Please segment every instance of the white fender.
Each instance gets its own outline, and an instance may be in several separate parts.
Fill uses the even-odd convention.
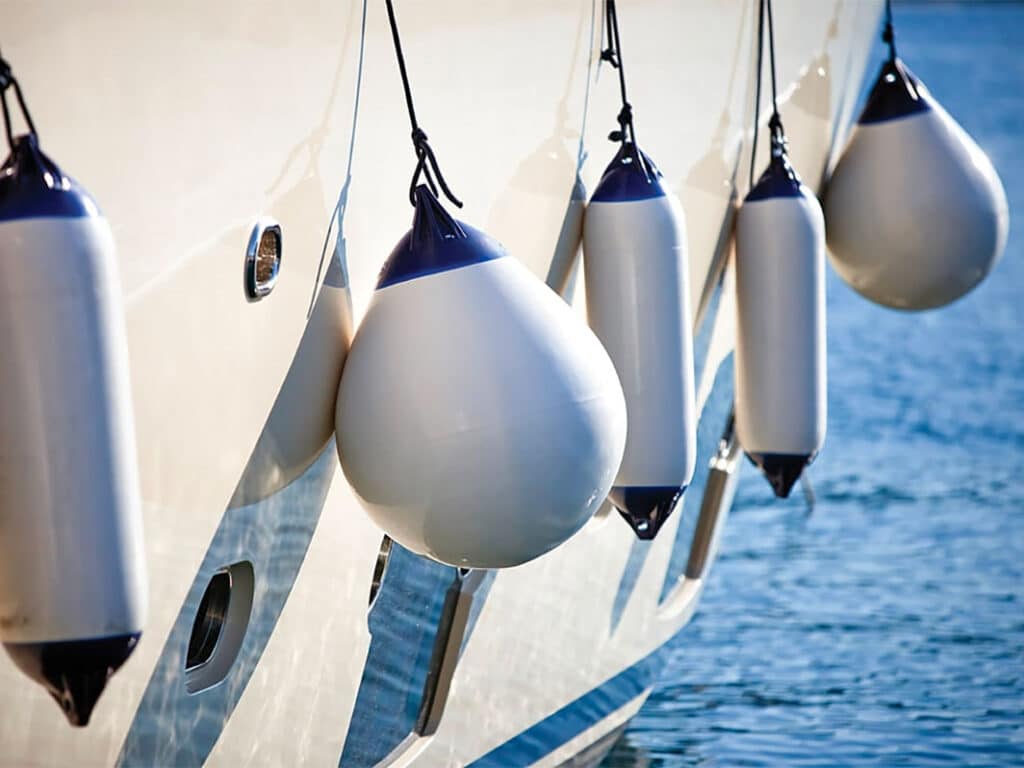
[[[829,247],[834,267],[849,285],[872,301],[894,308],[917,310],[943,306],[966,294],[991,271],[1006,245],[1009,215],[1005,193],[996,171],[985,153],[898,60],[885,63],[863,112],[829,182],[824,203]]]
[[[693,476],[696,457],[696,421],[693,350],[684,216],[678,200],[663,187],[658,169],[631,143],[626,143],[606,170],[587,207],[584,220],[584,260],[588,321],[614,361],[626,398],[628,425],[625,453],[609,498],[641,539],[652,539],[669,516]]]
[[[777,496],[784,497],[823,444],[827,419],[826,384],[826,326],[824,277],[825,235],[823,215],[815,196],[800,183],[782,152],[773,156],[770,167],[743,202],[737,217],[735,262],[737,301],[737,329],[735,375],[736,426],[738,438],[749,458],[765,473]]]
[[[20,137],[0,174],[0,459],[0,640],[19,667],[49,690],[74,725],[85,725],[110,675],[125,661],[138,642],[145,618],[147,590],[124,316],[111,230],[88,194],[39,151],[34,135]]]
[[[413,229],[399,242],[382,270],[374,296],[356,334],[341,381],[337,399],[336,438],[344,473],[370,516],[401,545],[441,562],[462,567],[497,568],[522,564],[558,546],[586,523],[608,492],[623,451],[626,427],[625,402],[611,362],[595,336],[560,298],[484,233],[452,219],[425,187],[420,186]]]

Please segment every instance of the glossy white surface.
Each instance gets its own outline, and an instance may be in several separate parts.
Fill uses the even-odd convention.
[[[355,338],[338,394],[336,433],[344,473],[374,520],[397,541],[415,552],[457,566],[495,568],[519,565],[560,545],[587,522],[607,494],[622,456],[626,430],[626,409],[614,367],[597,339],[561,299],[515,259],[505,257],[409,280],[377,290]]]
[[[588,321],[614,362],[625,395],[628,417],[626,448],[614,485],[684,487],[692,480],[696,459],[696,422],[693,345],[685,219],[679,201],[671,194],[640,201],[589,203],[585,214],[583,242]]]
[[[834,267],[849,285],[872,301],[898,309],[919,310],[943,306],[966,294],[984,278],[1002,255],[1008,232],[1008,205],[1000,179],[987,156],[949,114],[932,100],[932,109],[895,120],[857,125],[827,186],[825,201],[828,241]]]
[[[107,222],[99,217],[22,219],[0,222],[0,463],[0,641],[31,642],[93,638],[141,631],[146,618],[147,588],[124,318],[113,243]]]
[[[234,668],[223,685],[191,697],[169,662],[187,643],[174,630],[196,582],[205,583],[211,570],[244,559],[270,534],[254,520],[292,521],[296,512],[282,491],[252,506],[226,510],[272,412],[304,332],[318,261],[349,156],[360,46],[360,3],[157,2],[0,0],[3,54],[14,64],[49,152],[92,191],[114,227],[124,279],[151,594],[150,616],[140,646],[108,686],[87,729],[70,729],[49,697],[0,655],[0,758],[17,765],[113,764],[128,735],[144,730],[152,764],[168,764],[214,727],[217,741],[203,755],[211,766],[338,764],[370,645],[366,601],[382,536],[337,470],[290,593],[278,566],[257,568],[253,615],[283,591],[288,597],[265,647],[244,643],[256,670],[245,678]],[[550,273],[561,234],[578,212],[577,183],[592,190],[613,146],[605,139],[619,108],[618,84],[610,69],[597,63],[602,23],[592,0],[415,3],[396,2],[419,114],[449,180],[468,207],[460,217],[479,223],[542,279]],[[612,514],[603,516],[549,555],[499,574],[457,668],[441,728],[417,759],[417,765],[464,765],[643,658],[679,630],[696,607],[702,581],[682,580],[659,610],[659,597],[683,515],[674,516],[638,559],[633,532]],[[745,162],[749,162],[756,4],[638,0],[620,6],[620,22],[639,134],[686,209],[693,310],[729,249],[734,200],[745,195]],[[405,196],[414,160],[384,7],[371,1],[345,233],[354,318],[365,313],[381,264],[412,215]],[[797,169],[813,186],[854,108],[864,61],[878,32],[880,2],[777,3],[779,82]],[[241,263],[252,222],[264,214],[282,223],[286,252],[274,294],[253,305],[244,300]],[[725,288],[698,394],[699,409],[733,343],[732,290]],[[159,693],[157,714],[136,722],[144,692]],[[583,277],[565,291],[584,318]],[[238,692],[233,708],[217,704],[225,689]],[[612,720],[586,732],[595,739],[616,725]]]
[[[736,429],[741,444],[748,453],[816,454],[824,442],[827,419],[827,383],[825,285],[825,232],[821,207],[813,196],[780,197],[744,202],[737,216],[736,253],[737,330],[735,359],[736,405]]]

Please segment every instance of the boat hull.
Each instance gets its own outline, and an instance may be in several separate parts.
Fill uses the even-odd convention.
[[[292,372],[325,252],[336,262],[356,326],[368,304],[378,270],[412,216],[406,200],[414,156],[383,6],[353,2],[252,7],[251,3],[62,5],[7,0],[2,49],[17,71],[45,145],[91,190],[114,228],[124,285],[150,584],[148,624],[133,656],[110,682],[88,728],[72,730],[42,689],[0,658],[0,759],[18,765],[100,764],[191,765],[290,764],[557,765],[583,752],[598,760],[602,745],[637,711],[657,679],[660,654],[696,610],[736,480],[722,436],[731,410],[734,293],[729,263],[734,204],[745,194],[752,122],[755,4],[701,5],[649,0],[623,8],[620,20],[638,132],[686,210],[699,420],[696,475],[681,504],[653,542],[640,542],[607,505],[568,543],[533,562],[465,584],[449,569],[392,546],[384,562],[381,530],[361,511],[329,445],[312,466],[283,488],[246,478],[265,429],[288,415],[274,412],[275,403],[302,403],[281,388],[302,377]],[[613,73],[597,65],[602,23],[594,1],[404,4],[398,8],[419,116],[465,212],[585,315],[584,279],[564,240],[579,231],[580,207],[602,170],[586,156],[606,157],[619,99]],[[881,4],[837,1],[777,8],[780,83],[794,163],[804,180],[822,179],[850,119]],[[224,681],[191,694],[185,657],[200,601],[214,574],[244,562],[254,573],[248,624]],[[241,270],[252,225],[263,215],[280,221],[285,249],[274,293],[255,303],[246,298]]]

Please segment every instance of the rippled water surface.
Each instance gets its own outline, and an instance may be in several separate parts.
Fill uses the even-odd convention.
[[[829,275],[830,415],[828,443],[811,471],[819,502],[809,516],[798,491],[785,503],[773,502],[767,484],[745,465],[737,498],[701,608],[690,626],[675,640],[660,684],[604,766],[748,765],[1024,765],[1024,272],[1024,6],[1007,4],[896,6],[899,52],[943,104],[990,153],[1003,178],[1016,220],[1005,257],[985,284],[966,299],[943,311],[911,315],[873,307]]]

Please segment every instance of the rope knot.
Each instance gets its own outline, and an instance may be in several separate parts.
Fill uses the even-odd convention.
[[[608,137],[610,141],[617,142],[623,142],[627,140],[627,137],[632,135],[633,127],[633,118],[632,107],[628,102],[624,102],[622,107],[616,118],[620,128],[611,132]]]
[[[620,65],[618,59],[614,50],[610,47],[601,51],[600,58],[603,61],[607,61],[614,68],[618,69]]]
[[[786,152],[788,142],[785,136],[783,125],[779,113],[775,112],[771,117],[768,124],[771,134],[771,152],[773,156],[780,156]]]
[[[882,37],[882,41],[888,44],[894,42],[894,31],[892,25],[887,23],[883,30]]]
[[[439,188],[454,205],[461,208],[463,204],[452,192],[442,174],[435,155],[429,144],[427,134],[417,125],[412,132],[412,136],[417,162],[409,189],[409,197],[411,204],[415,207],[415,191],[422,175],[428,187],[435,197],[439,196]]]
[[[420,127],[416,117],[410,85],[392,0],[385,0],[398,66],[412,129],[411,136],[417,160],[409,191],[410,205],[416,206],[415,190],[422,175],[431,191],[437,198],[439,188],[454,205],[461,208],[463,204],[451,191],[442,174],[433,151],[429,145],[427,135]]]
[[[625,102],[617,116],[617,121],[623,129],[632,124],[632,117],[633,117],[631,105],[627,102]]]
[[[15,142],[11,115],[6,96],[8,89],[13,90],[17,102],[28,130],[32,136],[37,136],[36,130],[22,93],[20,85],[14,76],[11,65],[0,55],[0,108],[2,112],[5,132],[9,146],[13,150]]]
[[[617,117],[619,129],[611,132],[608,137],[610,141],[619,142],[636,141],[633,120],[632,108],[627,98],[626,87],[626,78],[621,55],[621,42],[619,33],[617,12],[615,6],[615,0],[604,0],[605,26],[607,33],[607,47],[601,51],[600,57],[602,61],[607,61],[618,70],[618,75],[622,105]]]

